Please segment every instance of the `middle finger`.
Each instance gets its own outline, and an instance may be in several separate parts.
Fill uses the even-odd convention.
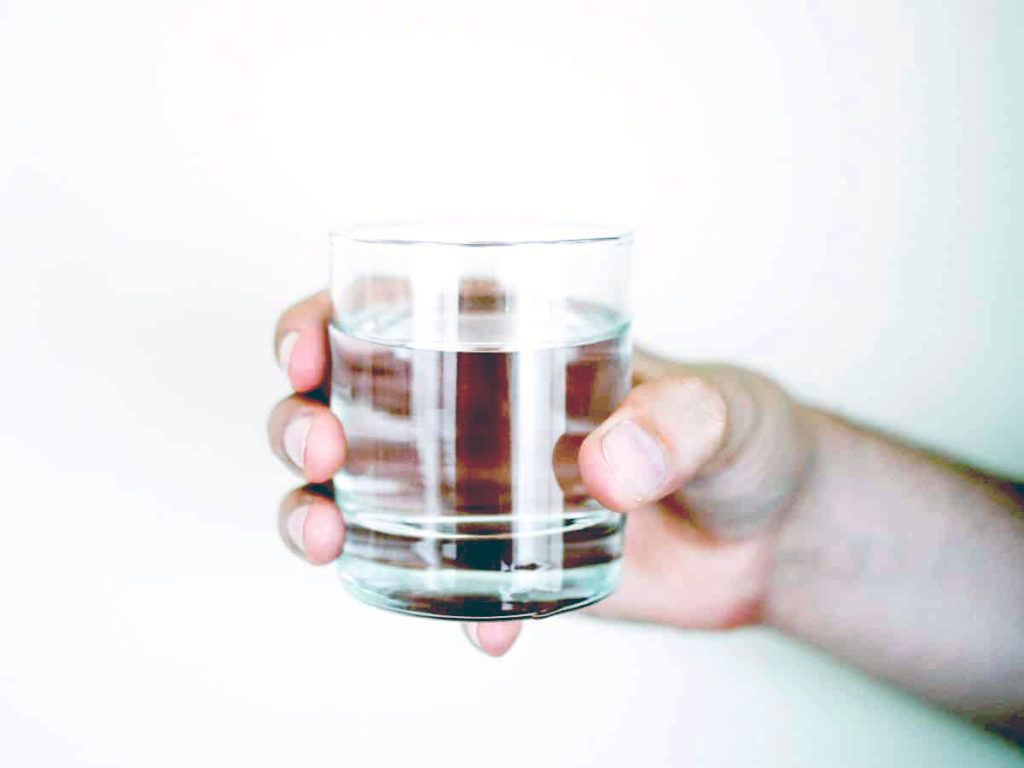
[[[278,403],[273,409],[268,420],[268,435],[272,449],[283,462],[311,482],[318,483],[331,479],[344,462],[346,451],[346,439],[342,426],[334,414],[324,405],[308,397],[300,395],[293,395]]]

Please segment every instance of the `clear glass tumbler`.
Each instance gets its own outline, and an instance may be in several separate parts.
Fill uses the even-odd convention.
[[[479,620],[543,617],[596,602],[613,591],[619,576],[624,520],[587,496],[576,461],[582,439],[620,404],[630,384],[629,287],[630,233],[581,225],[507,223],[405,223],[358,226],[331,236],[330,404],[347,431],[347,459],[334,480],[337,503],[348,526],[340,569],[345,586],[361,600],[382,608],[431,617]]]

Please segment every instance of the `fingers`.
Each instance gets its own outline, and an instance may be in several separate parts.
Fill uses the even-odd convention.
[[[336,474],[344,461],[346,453],[346,440],[340,421],[323,405],[300,395],[293,395],[280,402],[272,411],[268,423],[268,435],[272,449],[281,460],[311,482],[326,482]]]
[[[462,628],[465,635],[474,646],[489,656],[498,657],[503,655],[511,648],[519,634],[521,627],[521,622],[515,621],[500,621],[498,622],[463,623]]]
[[[275,330],[274,345],[279,363],[294,390],[301,393],[312,391],[322,386],[326,379],[329,358],[326,328],[330,313],[330,303],[327,292],[323,291],[305,299],[287,310],[281,317]]]
[[[278,527],[280,535],[291,551],[313,564],[324,564],[335,560],[341,552],[345,531],[341,514],[333,502],[307,487],[294,490],[283,500],[279,508]]]
[[[345,458],[346,444],[344,432],[336,417],[323,405],[310,398],[294,395],[280,402],[273,410],[268,421],[268,435],[272,449],[282,461],[313,483],[327,482],[339,469]],[[279,363],[294,390],[303,394],[322,387],[327,378],[329,357],[326,329],[331,304],[324,291],[295,304],[282,315],[275,331],[274,344]],[[291,492],[282,502],[279,509],[278,524],[280,535],[293,552],[314,565],[334,561],[340,554],[344,537],[344,522],[335,504],[308,486]]]
[[[617,511],[627,511],[647,502],[662,498],[689,482],[720,449],[726,436],[727,406],[720,392],[708,382],[695,377],[662,379],[635,388],[615,413],[583,441],[579,456],[580,470],[588,492],[604,506]]]

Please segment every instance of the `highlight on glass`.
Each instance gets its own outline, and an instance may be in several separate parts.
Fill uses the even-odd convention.
[[[623,517],[600,506],[584,489],[576,459],[581,442],[625,399],[630,383],[630,317],[628,308],[631,234],[620,230],[571,224],[516,222],[409,222],[358,226],[331,235],[330,405],[345,427],[348,446],[346,462],[334,479],[336,501],[346,521],[346,539],[339,566],[344,584],[359,599],[379,607],[431,617],[478,620],[542,617],[590,604],[608,595],[618,583],[624,528]]]

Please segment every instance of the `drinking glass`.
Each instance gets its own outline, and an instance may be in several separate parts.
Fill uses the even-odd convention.
[[[378,607],[425,616],[476,621],[546,616],[592,603],[610,594],[619,578],[624,526],[623,516],[601,507],[585,490],[576,460],[581,442],[625,399],[630,383],[629,265],[632,234],[611,228],[534,222],[406,222],[357,226],[331,235],[330,407],[343,424],[347,438],[346,460],[334,480],[336,501],[346,523],[344,550],[338,564],[344,584],[358,598]]]

